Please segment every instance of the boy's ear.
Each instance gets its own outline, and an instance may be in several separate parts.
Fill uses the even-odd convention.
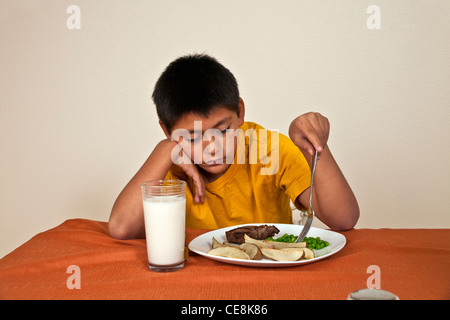
[[[239,118],[239,126],[243,125],[244,121],[245,111],[245,106],[244,102],[242,98],[240,98],[239,105],[239,111],[240,109]]]
[[[159,123],[165,135],[169,140],[171,137],[168,131],[161,121],[160,119],[159,122]]]

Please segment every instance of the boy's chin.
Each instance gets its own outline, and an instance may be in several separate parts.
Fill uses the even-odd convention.
[[[209,173],[216,174],[225,173],[229,166],[229,164],[223,163],[214,163],[210,164],[203,164],[199,166],[205,171]]]

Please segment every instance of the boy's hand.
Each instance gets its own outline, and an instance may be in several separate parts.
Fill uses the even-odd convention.
[[[172,171],[178,176],[187,180],[187,176],[191,178],[195,186],[195,190],[191,190],[194,195],[194,203],[204,203],[205,195],[205,183],[204,179],[202,175],[199,171],[198,168],[186,154],[180,150],[180,156],[179,161],[172,166]],[[179,149],[183,149],[180,146]]]
[[[316,149],[318,152],[318,158],[319,158],[327,143],[329,135],[330,125],[328,119],[319,113],[309,112],[298,117],[291,122],[289,129],[289,135],[291,139],[304,154],[307,153],[313,157]]]

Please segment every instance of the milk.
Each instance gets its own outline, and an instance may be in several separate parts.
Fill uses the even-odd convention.
[[[172,196],[154,196],[143,201],[145,224],[145,228],[147,243],[148,260],[150,265],[163,266],[181,264],[184,260],[185,234],[185,213],[186,201],[184,197]]]

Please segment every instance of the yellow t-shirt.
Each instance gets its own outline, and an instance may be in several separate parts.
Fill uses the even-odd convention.
[[[246,122],[239,128],[242,130],[238,140],[238,145],[234,160],[226,172],[218,179],[205,185],[206,191],[204,204],[195,204],[192,193],[194,189],[192,180],[188,179],[188,184],[186,200],[186,226],[191,228],[214,229],[246,223],[292,223],[292,211],[290,205],[303,191],[309,187],[311,171],[302,153],[289,137],[275,131],[268,131],[256,123]],[[179,179],[170,170],[165,179]]]

